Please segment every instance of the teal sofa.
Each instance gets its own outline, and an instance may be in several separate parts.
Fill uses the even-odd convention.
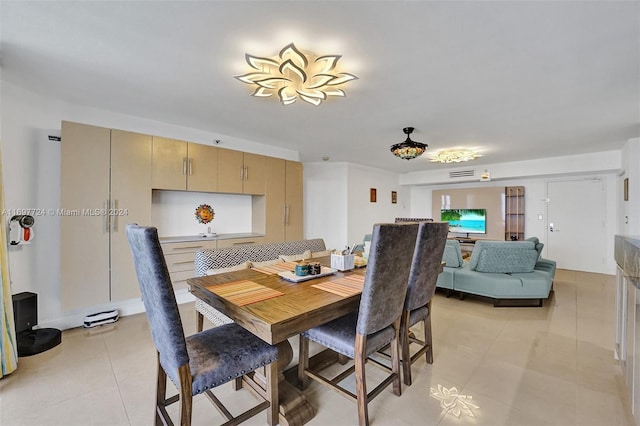
[[[538,306],[542,306],[544,299],[548,298],[552,288],[556,265],[554,261],[540,258],[543,245],[537,238],[531,238],[525,241],[476,241],[471,257],[468,261],[463,261],[458,240],[448,240],[443,255],[444,268],[437,281],[437,287],[466,294],[472,294],[492,298],[495,306],[511,304],[516,300],[535,300]]]

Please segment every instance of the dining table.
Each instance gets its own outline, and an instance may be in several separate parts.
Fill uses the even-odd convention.
[[[346,271],[340,271],[330,268],[331,262],[330,256],[311,259],[321,265],[320,275],[295,276],[295,262],[286,262],[188,279],[187,283],[192,294],[229,317],[238,324],[264,341],[278,347],[279,353],[278,367],[279,373],[278,395],[274,395],[275,400],[270,402],[279,406],[280,425],[302,425],[315,416],[315,409],[307,400],[301,390],[285,378],[284,371],[293,359],[293,350],[288,339],[314,327],[338,318],[356,310],[359,304],[366,268],[356,268]],[[251,391],[264,396],[264,376],[259,370],[252,374],[246,375],[241,382]],[[337,354],[329,355],[325,352],[309,359],[311,363],[329,363],[338,359]]]

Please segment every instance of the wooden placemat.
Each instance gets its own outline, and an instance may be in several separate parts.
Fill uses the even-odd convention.
[[[269,275],[273,275],[279,272],[290,271],[294,271],[296,263],[292,262],[281,262],[270,265],[266,265],[257,267],[252,267],[252,269],[265,274]]]
[[[265,300],[283,295],[284,293],[278,291],[251,281],[245,280],[238,281],[224,284],[209,286],[207,289],[231,302],[239,306],[243,306]]]
[[[362,292],[364,283],[364,275],[350,275],[350,276],[338,278],[317,284],[311,286],[344,297],[352,296]]]

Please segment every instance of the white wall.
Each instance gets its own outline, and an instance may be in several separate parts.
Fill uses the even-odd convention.
[[[619,176],[617,186],[618,190],[620,211],[619,216],[619,225],[617,231],[618,234],[640,236],[640,138],[636,138],[628,141],[625,145],[622,150],[623,173]],[[629,201],[624,201],[622,189],[623,190],[624,179],[628,179],[629,185]]]
[[[72,121],[213,145],[214,139],[221,139],[223,147],[299,161],[297,152],[273,147],[224,135],[216,134],[99,109],[66,103],[31,92],[3,81],[0,90],[0,117],[2,121],[1,134],[5,207],[10,214],[13,209],[57,209],[60,205],[60,143],[48,141],[47,135],[60,135],[61,120]],[[60,218],[46,214],[35,216],[35,237],[32,244],[9,248],[9,260],[13,294],[28,291],[37,293],[39,300],[39,325],[65,328],[85,315],[109,308],[122,307],[125,313],[134,311],[140,307],[130,308],[129,304],[92,307],[71,313],[60,311]],[[221,203],[217,201],[214,207],[222,215]],[[183,233],[182,229],[172,229],[166,233]],[[251,223],[250,212],[249,219],[242,218],[241,223]],[[196,208],[190,205],[197,199],[188,199],[189,208]],[[166,214],[160,220],[164,223]]]
[[[493,187],[502,186],[516,186],[520,185],[525,187],[525,238],[537,236],[546,245],[548,238],[547,215],[547,182],[562,179],[558,177],[552,178],[533,178],[513,179],[485,182],[471,182],[455,184],[420,186],[411,188],[412,207],[411,216],[419,215],[426,208],[431,208],[431,202],[432,191],[437,189]],[[602,273],[615,274],[615,262],[613,258],[613,252],[614,236],[616,232],[618,211],[616,200],[616,187],[617,183],[616,174],[612,172],[606,173],[595,172],[589,175],[580,174],[576,179],[599,179],[604,183],[607,199],[605,215],[602,219],[605,224],[606,240],[600,242],[594,241],[591,247],[576,247],[576,255],[579,256],[580,250],[600,250],[606,261]],[[586,222],[580,225],[587,231],[593,224]],[[546,256],[546,247],[543,251],[543,256]],[[582,220],[578,216],[577,221]]]
[[[252,232],[252,195],[245,195],[176,191],[154,190],[152,197],[152,224],[158,228],[159,237],[181,236],[192,235],[207,232],[210,227],[212,232],[219,234],[228,233],[247,233]],[[208,204],[213,208],[215,213],[214,220],[208,224],[200,224],[195,218],[195,209],[202,204]]]
[[[351,163],[348,168],[348,217],[349,221],[346,245],[351,245],[362,242],[365,234],[370,234],[374,223],[392,223],[396,217],[407,217],[411,206],[409,189],[398,184],[398,174]],[[370,202],[370,188],[375,188],[377,194],[375,203]],[[393,205],[391,198],[391,191],[397,191],[397,203]]]
[[[320,237],[324,239],[328,248],[344,248],[344,246],[362,242],[364,235],[371,233],[373,223],[393,222],[394,218],[406,216],[410,210],[410,189],[399,186],[397,174],[365,166],[349,163],[312,162],[304,164],[305,226],[305,238]],[[377,202],[370,203],[370,188],[377,188]],[[397,191],[397,204],[391,204],[391,191]]]

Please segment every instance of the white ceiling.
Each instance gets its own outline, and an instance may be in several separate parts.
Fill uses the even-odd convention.
[[[256,1],[0,1],[2,80],[64,100],[300,151],[301,161],[319,161],[326,155],[333,161],[350,161],[402,173],[443,167],[424,158],[408,161],[397,159],[389,152],[389,145],[404,140],[403,127],[416,127],[412,139],[429,144],[429,151],[458,147],[477,148],[484,156],[470,164],[487,164],[620,148],[630,138],[640,136],[640,2],[634,1]],[[322,54],[343,54],[340,65],[360,78],[347,85],[347,98],[333,98],[317,107],[301,102],[284,107],[275,100],[250,97],[252,89],[232,77],[247,71],[244,55],[273,56],[292,41],[298,48]]]

